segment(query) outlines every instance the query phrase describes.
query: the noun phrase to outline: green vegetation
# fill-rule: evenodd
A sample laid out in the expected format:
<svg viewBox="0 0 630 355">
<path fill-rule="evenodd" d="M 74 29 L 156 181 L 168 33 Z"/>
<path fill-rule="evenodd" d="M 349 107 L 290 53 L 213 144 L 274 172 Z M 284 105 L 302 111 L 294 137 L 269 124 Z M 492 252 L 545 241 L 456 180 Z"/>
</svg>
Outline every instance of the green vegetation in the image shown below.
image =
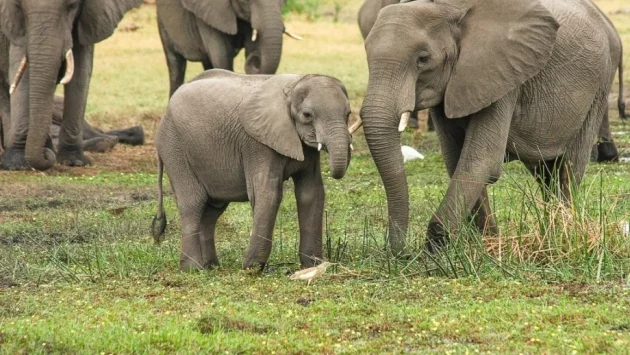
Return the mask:
<svg viewBox="0 0 630 355">
<path fill-rule="evenodd" d="M 148 232 L 156 207 L 156 163 L 152 137 L 168 97 L 167 71 L 155 23 L 155 8 L 147 6 L 128 14 L 120 28 L 133 22 L 141 27 L 135 32 L 120 31 L 99 46 L 88 106 L 89 121 L 106 129 L 142 123 L 149 136 L 145 147 L 116 147 L 112 153 L 91 155 L 95 166 L 84 168 L 56 167 L 50 172 L 0 172 L 0 353 L 370 353 L 479 352 L 506 353 L 628 353 L 630 346 L 630 237 L 623 232 L 623 223 L 630 220 L 630 164 L 592 164 L 571 208 L 543 203 L 535 181 L 518 162 L 506 163 L 502 179 L 489 190 L 502 235 L 484 239 L 472 228 L 466 228 L 444 253 L 433 256 L 423 253 L 424 229 L 448 182 L 434 133 L 405 132 L 402 141 L 419 149 L 427 158 L 406 164 L 412 204 L 408 260 L 390 258 L 385 240 L 386 204 L 381 182 L 362 135 L 355 136 L 353 161 L 344 180 L 330 179 L 326 155 L 322 165 L 326 187 L 325 258 L 339 263 L 309 287 L 285 276 L 298 268 L 296 211 L 291 182 L 285 184 L 285 197 L 278 216 L 270 265 L 262 274 L 239 270 L 249 236 L 251 211 L 248 204 L 231 204 L 217 228 L 217 247 L 222 266 L 214 271 L 186 274 L 178 272 L 180 226 L 175 203 L 167 187 L 166 209 L 169 220 L 165 244 L 155 247 Z M 354 19 L 361 1 L 350 0 L 338 12 L 338 22 L 334 23 L 334 1 L 320 3 L 317 22 L 295 9 L 287 14 L 286 28 L 305 37 L 303 42 L 286 39 L 280 72 L 321 73 L 336 76 L 346 84 L 356 116 L 367 84 L 367 69 L 361 37 Z M 630 14 L 610 15 L 624 38 L 626 67 L 630 69 Z M 597 0 L 607 13 L 624 7 L 625 0 Z M 622 153 L 628 155 L 630 133 L 614 134 Z M 613 132 L 630 131 L 611 109 Z M 199 64 L 189 64 L 188 79 L 202 70 Z M 240 57 L 236 69 L 242 71 L 243 61 Z"/>
</svg>

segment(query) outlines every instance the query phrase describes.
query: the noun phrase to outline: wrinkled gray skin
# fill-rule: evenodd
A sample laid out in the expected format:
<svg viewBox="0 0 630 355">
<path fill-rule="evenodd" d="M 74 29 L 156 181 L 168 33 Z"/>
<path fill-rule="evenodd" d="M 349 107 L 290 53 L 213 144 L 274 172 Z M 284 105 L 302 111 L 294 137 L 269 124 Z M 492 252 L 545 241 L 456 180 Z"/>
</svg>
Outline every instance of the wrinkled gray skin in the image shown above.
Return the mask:
<svg viewBox="0 0 630 355">
<path fill-rule="evenodd" d="M 91 163 L 83 153 L 83 131 L 85 109 L 93 61 L 94 44 L 109 37 L 122 17 L 128 10 L 141 4 L 143 0 L 0 0 L 0 24 L 3 34 L 10 40 L 9 78 L 13 79 L 24 56 L 28 57 L 28 66 L 16 90 L 11 97 L 11 132 L 2 163 L 3 169 L 24 170 L 30 167 L 40 170 L 50 169 L 56 161 L 68 166 L 81 166 Z M 73 79 L 64 87 L 65 107 L 57 154 L 53 152 L 49 134 L 52 118 L 54 92 L 57 84 L 66 71 L 65 53 L 71 49 L 74 56 L 75 69 Z"/>
<path fill-rule="evenodd" d="M 606 109 L 604 115 L 597 137 L 597 142 L 593 148 L 592 153 L 592 158 L 598 162 L 617 162 L 619 158 L 618 150 L 614 142 L 610 129 L 608 113 L 608 109 Z M 601 11 L 601 15 L 606 18 L 608 24 L 607 29 L 608 38 L 611 56 L 613 56 L 617 53 L 623 53 L 623 43 L 616 29 L 610 20 Z M 619 71 L 619 87 L 618 106 L 619 114 L 622 119 L 626 119 L 623 82 L 623 57 L 619 62 L 618 73 Z"/>
<path fill-rule="evenodd" d="M 363 39 L 366 39 L 376 20 L 379 11 L 384 7 L 392 4 L 399 3 L 399 0 L 365 0 L 359 11 L 358 16 L 358 22 Z"/>
<path fill-rule="evenodd" d="M 430 108 L 451 182 L 445 196 L 430 221 L 427 233 L 427 247 L 432 250 L 446 242 L 450 233 L 456 233 L 463 220 L 474 216 L 477 226 L 489 234 L 498 232 L 488 202 L 486 187 L 500 177 L 505 156 L 522 161 L 546 190 L 559 186 L 556 192 L 563 200 L 569 200 L 569 182 L 580 183 L 607 106 L 607 97 L 622 54 L 609 43 L 612 27 L 594 4 L 586 0 L 462 0 L 430 1 L 426 0 L 388 6 L 382 10 L 366 41 L 369 70 L 369 84 L 361 112 L 366 139 L 384 184 L 388 201 L 389 237 L 393 253 L 403 253 L 409 216 L 408 188 L 400 148 L 400 135 L 397 129 L 402 113 L 419 109 Z"/>
<path fill-rule="evenodd" d="M 233 59 L 243 47 L 246 51 L 245 72 L 249 74 L 275 74 L 281 58 L 284 27 L 281 15 L 284 0 L 156 0 L 159 32 L 161 37 L 169 71 L 170 96 L 183 84 L 187 61 L 202 62 L 205 71 L 213 68 L 233 71 Z M 252 41 L 253 28 L 259 32 L 256 41 Z"/>
<path fill-rule="evenodd" d="M 270 254 L 273 229 L 283 190 L 283 181 L 292 177 L 295 187 L 300 233 L 300 260 L 303 267 L 312 266 L 322 255 L 322 218 L 324 202 L 324 190 L 320 169 L 320 157 L 317 147 L 320 142 L 330 156 L 330 170 L 333 178 L 339 179 L 343 177 L 349 164 L 351 139 L 347 125 L 350 108 L 345 87 L 338 79 L 317 75 L 240 75 L 217 69 L 205 72 L 179 89 L 173 96 L 156 134 L 156 146 L 159 158 L 158 175 L 159 208 L 153 227 L 153 235 L 159 243 L 166 224 L 162 202 L 162 168 L 167 172 L 176 198 L 182 225 L 182 243 L 180 266 L 182 270 L 210 268 L 219 264 L 215 249 L 214 232 L 217 220 L 231 202 L 250 201 L 253 209 L 253 228 L 243 267 L 264 266 Z"/>
</svg>

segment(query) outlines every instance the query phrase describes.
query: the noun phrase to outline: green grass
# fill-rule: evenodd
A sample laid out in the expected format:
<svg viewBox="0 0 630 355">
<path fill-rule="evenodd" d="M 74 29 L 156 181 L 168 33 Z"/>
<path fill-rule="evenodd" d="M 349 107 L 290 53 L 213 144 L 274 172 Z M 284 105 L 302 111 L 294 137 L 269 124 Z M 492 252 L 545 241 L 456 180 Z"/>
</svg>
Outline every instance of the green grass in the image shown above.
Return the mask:
<svg viewBox="0 0 630 355">
<path fill-rule="evenodd" d="M 169 220 L 165 243 L 155 247 L 148 232 L 156 207 L 154 130 L 167 101 L 168 86 L 165 62 L 156 29 L 154 7 L 144 7 L 127 15 L 122 25 L 136 22 L 141 28 L 133 33 L 120 31 L 99 46 L 88 106 L 88 119 L 104 129 L 142 123 L 149 136 L 145 147 L 116 147 L 112 153 L 91 155 L 95 164 L 85 169 L 56 167 L 47 173 L 0 171 L 0 353 L 373 353 L 432 352 L 551 353 L 627 353 L 630 346 L 630 237 L 622 233 L 619 224 L 630 219 L 630 164 L 591 164 L 572 209 L 542 202 L 535 182 L 519 163 L 506 163 L 502 179 L 489 190 L 501 232 L 499 237 L 484 239 L 468 226 L 445 252 L 431 257 L 422 251 L 426 224 L 449 184 L 435 135 L 406 132 L 402 141 L 419 149 L 427 159 L 406 164 L 412 202 L 408 260 L 390 258 L 385 238 L 386 204 L 382 185 L 362 135 L 355 136 L 355 153 L 345 179 L 331 180 L 326 155 L 322 164 L 326 189 L 325 259 L 340 263 L 309 287 L 285 276 L 298 268 L 296 211 L 291 182 L 285 183 L 285 197 L 279 211 L 269 268 L 260 274 L 239 270 L 252 224 L 249 204 L 232 204 L 219 222 L 216 236 L 221 268 L 208 272 L 183 274 L 178 271 L 180 225 L 176 207 L 168 187 L 165 205 Z M 280 72 L 321 73 L 336 76 L 347 85 L 355 115 L 359 110 L 367 82 L 367 68 L 362 41 L 355 20 L 360 1 L 351 0 L 334 16 L 334 1 L 320 3 L 316 21 L 303 12 L 286 14 L 287 28 L 306 37 L 302 42 L 286 40 Z M 626 67 L 630 68 L 630 14 L 611 15 L 626 44 Z M 630 134 L 616 133 L 615 138 L 624 155 L 629 155 Z M 608 12 L 626 6 L 623 0 L 597 1 Z M 630 131 L 611 109 L 613 132 Z M 188 79 L 202 70 L 198 64 L 189 64 Z M 243 71 L 240 57 L 235 68 Z"/>
</svg>

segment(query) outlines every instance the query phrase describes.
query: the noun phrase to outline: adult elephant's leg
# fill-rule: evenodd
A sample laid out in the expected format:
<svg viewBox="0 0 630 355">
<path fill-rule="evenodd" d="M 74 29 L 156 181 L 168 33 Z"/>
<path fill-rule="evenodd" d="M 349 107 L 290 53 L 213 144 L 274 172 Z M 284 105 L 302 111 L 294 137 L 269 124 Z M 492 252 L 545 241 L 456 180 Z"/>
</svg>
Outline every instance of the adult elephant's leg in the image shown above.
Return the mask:
<svg viewBox="0 0 630 355">
<path fill-rule="evenodd" d="M 83 166 L 91 164 L 90 159 L 84 155 L 83 142 L 83 124 L 91 74 L 93 63 L 93 55 L 94 49 L 93 45 L 86 46 L 76 43 L 73 49 L 75 64 L 75 71 L 72 80 L 65 86 L 64 95 L 64 105 L 63 118 L 59 138 L 57 162 L 69 166 Z"/>
<path fill-rule="evenodd" d="M 227 207 L 229 203 L 223 203 L 214 205 L 209 203 L 207 203 L 201 218 L 200 235 L 200 243 L 203 260 L 203 264 L 204 268 L 219 267 L 219 262 L 216 251 L 215 242 L 215 230 L 217 221 Z"/>
<path fill-rule="evenodd" d="M 10 127 L 10 105 L 9 86 L 10 84 L 6 82 L 6 78 L 2 77 L 0 79 L 0 119 L 1 117 L 0 126 L 0 154 L 8 144 L 10 133 L 9 135 Z"/>
<path fill-rule="evenodd" d="M 248 192 L 253 210 L 253 226 L 250 238 L 250 243 L 243 264 L 244 269 L 250 268 L 257 264 L 261 270 L 265 267 L 271 252 L 272 244 L 272 237 L 276 218 L 282 197 L 282 178 L 270 170 L 274 169 L 268 169 L 269 173 L 258 173 L 257 178 L 252 182 Z M 283 169 L 278 169 L 281 173 Z"/>
<path fill-rule="evenodd" d="M 322 247 L 322 230 L 323 214 L 325 194 L 320 169 L 319 161 L 311 171 L 305 172 L 293 178 L 295 186 L 295 194 L 297 205 L 300 233 L 299 255 L 302 267 L 311 267 L 321 260 L 323 252 Z"/>
<path fill-rule="evenodd" d="M 465 132 L 465 138 L 456 168 L 448 187 L 447 192 L 436 212 L 429 223 L 427 234 L 427 247 L 430 251 L 434 251 L 446 243 L 450 232 L 457 232 L 461 221 L 469 215 L 481 196 L 487 184 L 495 182 L 501 174 L 512 114 L 516 104 L 517 94 L 515 90 L 497 102 L 473 115 L 469 119 Z M 445 120 L 440 118 L 436 123 L 436 128 L 440 135 L 444 134 L 443 127 L 438 128 Z"/>
<path fill-rule="evenodd" d="M 482 191 L 481 195 L 478 200 L 475 204 L 472 211 L 475 224 L 479 231 L 484 235 L 497 235 L 499 232 L 498 227 L 495 220 L 491 210 L 489 196 L 488 198 L 487 186 Z"/>
<path fill-rule="evenodd" d="M 173 94 L 183 83 L 185 78 L 185 74 L 187 63 L 186 59 L 181 54 L 177 53 L 161 22 L 158 19 L 158 28 L 166 59 L 169 75 L 169 83 L 170 87 L 169 92 L 169 99 Z"/>
<path fill-rule="evenodd" d="M 10 126 L 9 135 L 2 161 L 2 169 L 9 170 L 28 170 L 30 167 L 25 158 L 25 148 L 29 125 L 29 81 L 30 71 L 27 65 L 18 86 L 10 97 L 10 103 L 11 107 L 10 114 Z M 14 78 L 17 72 L 25 52 L 23 47 L 11 46 L 10 53 L 10 64 L 9 78 Z"/>
<path fill-rule="evenodd" d="M 599 128 L 599 132 L 597 138 L 597 162 L 615 162 L 619 160 L 619 154 L 616 146 L 613 139 L 612 134 L 610 130 L 610 126 L 608 114 L 608 103 L 606 100 L 603 116 L 602 122 Z"/>
<path fill-rule="evenodd" d="M 428 115 L 434 118 L 436 127 L 440 127 L 436 131 L 440 142 L 445 164 L 449 177 L 452 178 L 456 171 L 465 139 L 466 133 L 467 123 L 463 121 L 452 120 L 447 118 L 438 110 L 429 110 Z M 482 234 L 489 234 L 491 235 L 498 234 L 498 228 L 492 214 L 487 193 L 485 186 L 472 210 L 474 221 L 476 226 Z"/>
<path fill-rule="evenodd" d="M 559 172 L 559 179 L 561 195 L 561 199 L 566 203 L 570 203 L 575 189 L 579 187 L 589 161 L 590 153 L 592 144 L 602 124 L 602 121 L 607 113 L 608 109 L 607 98 L 609 93 L 607 88 L 603 88 L 598 91 L 587 115 L 586 120 L 582 125 L 581 130 L 567 150 L 563 162 L 563 166 Z"/>
<path fill-rule="evenodd" d="M 213 68 L 222 69 L 233 71 L 233 49 L 230 41 L 230 37 L 202 22 L 198 21 L 199 25 L 198 26 L 205 50 L 209 57 Z"/>
</svg>

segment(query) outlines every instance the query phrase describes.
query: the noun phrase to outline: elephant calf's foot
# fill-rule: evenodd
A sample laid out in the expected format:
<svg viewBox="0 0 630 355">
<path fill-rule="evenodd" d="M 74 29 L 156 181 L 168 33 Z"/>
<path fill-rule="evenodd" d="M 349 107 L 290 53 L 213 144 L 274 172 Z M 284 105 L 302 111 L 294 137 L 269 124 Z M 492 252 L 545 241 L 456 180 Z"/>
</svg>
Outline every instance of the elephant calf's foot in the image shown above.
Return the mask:
<svg viewBox="0 0 630 355">
<path fill-rule="evenodd" d="M 449 234 L 441 223 L 435 221 L 431 221 L 428 226 L 427 233 L 426 248 L 428 252 L 433 254 L 437 252 L 444 247 L 447 243 L 449 238 Z"/>
<path fill-rule="evenodd" d="M 82 150 L 77 148 L 68 148 L 60 147 L 57 156 L 57 162 L 64 165 L 69 166 L 81 167 L 84 166 L 91 165 L 91 160 L 86 156 L 84 154 Z"/>
<path fill-rule="evenodd" d="M 126 144 L 134 146 L 137 145 L 143 145 L 145 141 L 144 132 L 142 126 L 136 126 L 125 129 L 117 130 L 113 130 L 105 133 L 117 137 L 119 142 L 123 144 Z"/>
<path fill-rule="evenodd" d="M 25 156 L 25 151 L 23 150 L 9 148 L 4 151 L 2 158 L 2 162 L 0 166 L 3 170 L 10 170 L 14 171 L 23 170 L 31 170 L 30 166 L 27 162 Z"/>
<path fill-rule="evenodd" d="M 86 140 L 83 142 L 84 150 L 85 151 L 100 153 L 106 152 L 114 148 L 118 142 L 117 137 L 113 136 L 106 136 L 102 137 L 97 137 Z"/>
</svg>

